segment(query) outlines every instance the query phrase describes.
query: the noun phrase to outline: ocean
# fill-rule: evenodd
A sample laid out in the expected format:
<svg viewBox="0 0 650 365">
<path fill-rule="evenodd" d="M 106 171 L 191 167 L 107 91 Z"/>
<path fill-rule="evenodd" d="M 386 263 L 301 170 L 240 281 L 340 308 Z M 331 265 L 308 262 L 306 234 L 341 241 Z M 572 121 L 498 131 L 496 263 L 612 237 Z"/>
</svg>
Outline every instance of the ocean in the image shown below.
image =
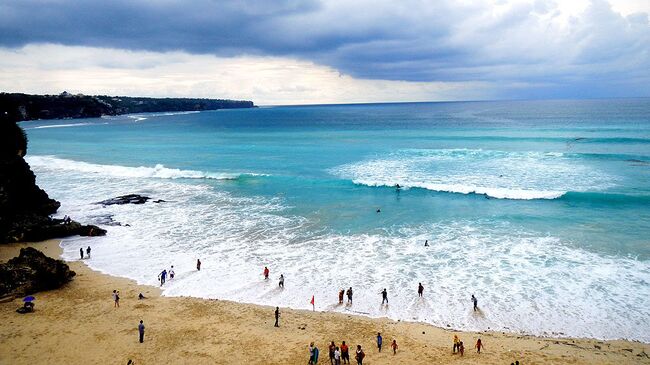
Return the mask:
<svg viewBox="0 0 650 365">
<path fill-rule="evenodd" d="M 420 322 L 466 330 L 492 330 L 541 335 L 592 337 L 604 339 L 627 338 L 650 343 L 650 167 L 650 99 L 634 99 L 380 104 L 271 107 L 186 113 L 156 113 L 87 119 L 21 122 L 29 137 L 28 162 L 37 176 L 37 183 L 62 204 L 57 216 L 69 215 L 83 223 L 100 225 L 109 231 L 105 237 L 64 239 L 64 258 L 77 260 L 80 247 L 92 246 L 92 258 L 84 262 L 100 271 L 157 286 L 157 273 L 174 265 L 176 277 L 164 285 L 164 295 L 215 298 L 275 306 L 310 309 L 313 295 L 316 309 Z M 103 207 L 99 201 L 135 192 L 165 202 Z M 352 286 L 355 294 L 353 306 L 338 306 L 338 290 Z M 380 290 L 387 288 L 389 304 L 382 307 Z M 472 311 L 471 295 L 478 297 L 479 312 Z M 272 280 L 263 281 L 262 270 L 269 267 Z M 418 282 L 425 286 L 424 298 L 417 298 Z M 276 283 L 280 273 L 286 278 L 283 291 Z M 202 260 L 202 271 L 195 271 L 196 259 Z"/>
</svg>

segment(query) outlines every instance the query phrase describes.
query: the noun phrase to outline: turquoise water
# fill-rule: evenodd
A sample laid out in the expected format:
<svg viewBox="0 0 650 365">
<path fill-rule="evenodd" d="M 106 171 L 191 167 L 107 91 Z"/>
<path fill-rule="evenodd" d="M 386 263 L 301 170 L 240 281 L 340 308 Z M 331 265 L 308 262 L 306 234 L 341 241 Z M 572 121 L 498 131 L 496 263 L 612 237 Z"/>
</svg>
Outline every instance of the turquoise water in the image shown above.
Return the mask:
<svg viewBox="0 0 650 365">
<path fill-rule="evenodd" d="M 109 226 L 106 238 L 66 240 L 66 257 L 73 259 L 80 245 L 92 244 L 95 257 L 88 264 L 100 270 L 153 284 L 161 268 L 175 265 L 177 280 L 166 287 L 165 294 L 223 298 L 256 303 L 307 308 L 312 294 L 323 309 L 418 320 L 465 329 L 502 329 L 532 333 L 650 340 L 644 326 L 650 316 L 650 99 L 611 100 L 430 103 L 284 107 L 190 113 L 163 113 L 68 121 L 23 122 L 30 140 L 29 159 L 41 186 L 63 203 L 60 213 L 88 223 L 107 224 L 107 217 L 131 226 Z M 104 208 L 90 203 L 126 193 L 142 193 L 167 203 Z M 345 286 L 355 287 L 355 307 L 336 307 L 336 292 Z M 285 291 L 260 279 L 263 266 L 288 278 Z M 387 287 L 392 305 L 381 308 L 379 290 Z M 470 294 L 478 295 L 481 314 L 471 312 Z M 195 273 L 192 269 L 198 257 L 211 269 Z M 428 295 L 421 301 L 413 294 L 421 281 Z"/>
</svg>

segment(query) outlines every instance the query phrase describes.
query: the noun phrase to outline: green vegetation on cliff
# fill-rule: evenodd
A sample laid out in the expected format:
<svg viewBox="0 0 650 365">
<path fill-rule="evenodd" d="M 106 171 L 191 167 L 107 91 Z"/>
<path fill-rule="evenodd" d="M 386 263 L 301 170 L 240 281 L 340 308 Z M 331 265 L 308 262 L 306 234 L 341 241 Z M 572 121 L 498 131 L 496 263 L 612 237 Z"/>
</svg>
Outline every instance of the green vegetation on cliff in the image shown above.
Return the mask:
<svg viewBox="0 0 650 365">
<path fill-rule="evenodd" d="M 160 112 L 195 111 L 255 107 L 252 101 L 246 101 L 212 99 L 161 98 L 102 96 L 72 95 L 66 92 L 59 95 L 32 95 L 16 93 L 0 93 L 0 115 L 11 121 L 21 121 L 41 119 L 58 119 L 99 117 L 103 115 L 115 115 L 135 113 Z"/>
</svg>

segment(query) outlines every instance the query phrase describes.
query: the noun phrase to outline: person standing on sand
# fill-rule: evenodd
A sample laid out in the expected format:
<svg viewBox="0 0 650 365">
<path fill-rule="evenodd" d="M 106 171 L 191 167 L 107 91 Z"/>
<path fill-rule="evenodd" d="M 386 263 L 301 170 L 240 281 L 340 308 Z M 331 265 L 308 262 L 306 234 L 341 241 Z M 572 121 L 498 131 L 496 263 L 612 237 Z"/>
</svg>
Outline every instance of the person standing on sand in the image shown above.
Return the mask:
<svg viewBox="0 0 650 365">
<path fill-rule="evenodd" d="M 142 343 L 143 343 L 144 339 L 145 325 L 144 327 L 143 320 L 140 320 L 140 322 L 138 326 L 139 336 L 139 342 Z"/>
<path fill-rule="evenodd" d="M 330 362 L 331 365 L 334 365 L 334 360 L 335 352 L 337 348 L 333 340 L 331 343 L 328 348 L 328 350 Z"/>
<path fill-rule="evenodd" d="M 357 365 L 362 365 L 363 360 L 365 356 L 365 354 L 362 349 L 361 346 L 362 345 L 357 345 L 356 354 L 355 353 L 355 358 L 357 362 Z"/>
<path fill-rule="evenodd" d="M 196 268 L 197 266 L 197 271 L 200 271 L 201 267 L 201 263 L 200 259 L 197 259 L 197 264 Z"/>
<path fill-rule="evenodd" d="M 284 277 L 282 273 L 279 278 L 279 284 L 278 284 L 280 288 L 284 288 Z"/>
<path fill-rule="evenodd" d="M 398 348 L 398 346 L 395 339 L 394 339 L 391 345 L 391 347 L 393 350 L 393 354 L 396 355 L 396 352 Z"/>
<path fill-rule="evenodd" d="M 476 311 L 478 310 L 477 302 L 477 298 L 472 294 L 471 299 L 473 303 L 473 310 Z"/>
<path fill-rule="evenodd" d="M 335 349 L 334 356 L 334 365 L 341 365 L 341 352 L 339 348 L 340 347 L 336 347 Z"/>
<path fill-rule="evenodd" d="M 347 290 L 348 303 L 352 304 L 353 292 L 352 287 L 348 287 L 350 288 Z"/>
<path fill-rule="evenodd" d="M 114 301 L 114 307 L 119 307 L 119 292 L 118 294 L 117 290 L 113 290 L 112 296 Z"/>
<path fill-rule="evenodd" d="M 342 341 L 341 350 L 341 355 L 344 364 L 350 364 L 349 349 L 350 348 L 346 345 L 345 341 Z"/>
<path fill-rule="evenodd" d="M 457 335 L 454 335 L 453 340 L 453 348 L 452 353 L 454 353 L 455 354 L 459 346 L 459 343 L 460 341 Z"/>
<path fill-rule="evenodd" d="M 381 352 L 382 345 L 383 343 L 383 339 L 380 332 L 379 334 L 378 332 L 377 337 L 377 342 L 378 352 Z"/>
<path fill-rule="evenodd" d="M 463 356 L 464 354 L 464 345 L 462 341 L 459 344 L 459 348 L 460 356 Z"/>
<path fill-rule="evenodd" d="M 313 363 L 314 365 L 314 344 L 315 343 L 311 342 L 309 348 L 309 359 L 308 364 L 312 365 Z"/>
<path fill-rule="evenodd" d="M 83 248 L 80 248 L 80 258 L 83 259 L 84 259 L 84 253 Z"/>
<path fill-rule="evenodd" d="M 382 306 L 384 303 L 388 304 L 387 291 L 385 287 L 381 293 L 382 295 Z"/>
<path fill-rule="evenodd" d="M 275 323 L 274 327 L 279 327 L 279 318 L 280 314 L 279 311 L 279 307 L 276 307 L 275 314 Z"/>
<path fill-rule="evenodd" d="M 91 253 L 91 249 L 89 245 L 86 250 L 87 257 L 90 258 Z"/>
<path fill-rule="evenodd" d="M 264 275 L 264 279 L 267 280 L 268 280 L 270 271 L 269 271 L 268 267 L 265 266 L 264 269 L 263 273 Z"/>
<path fill-rule="evenodd" d="M 481 350 L 483 347 L 483 346 L 482 342 L 480 338 L 478 338 L 478 339 L 475 346 L 477 350 L 477 353 L 480 354 Z"/>
<path fill-rule="evenodd" d="M 419 282 L 418 289 L 418 295 L 419 297 L 423 297 L 423 292 L 424 288 L 422 284 L 420 283 Z"/>
<path fill-rule="evenodd" d="M 345 292 L 345 290 L 343 289 L 341 289 L 338 294 L 338 296 L 339 304 L 343 304 L 343 299 Z"/>
</svg>

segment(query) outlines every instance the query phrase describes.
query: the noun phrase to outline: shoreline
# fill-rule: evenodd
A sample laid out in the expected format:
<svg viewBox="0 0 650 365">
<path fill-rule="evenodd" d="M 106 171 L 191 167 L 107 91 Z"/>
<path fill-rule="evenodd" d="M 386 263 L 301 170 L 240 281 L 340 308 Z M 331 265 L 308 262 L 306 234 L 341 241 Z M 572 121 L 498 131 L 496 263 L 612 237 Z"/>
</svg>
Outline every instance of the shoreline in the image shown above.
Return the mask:
<svg viewBox="0 0 650 365">
<path fill-rule="evenodd" d="M 307 363 L 308 344 L 313 341 L 320 350 L 320 364 L 328 361 L 327 344 L 334 339 L 338 346 L 343 339 L 353 348 L 360 343 L 366 353 L 365 364 L 409 363 L 459 363 L 508 364 L 517 360 L 522 364 L 551 363 L 600 364 L 650 363 L 650 344 L 633 341 L 543 337 L 513 333 L 456 331 L 419 322 L 406 322 L 335 312 L 300 310 L 281 308 L 280 327 L 274 328 L 273 307 L 227 301 L 185 297 L 163 297 L 157 287 L 137 284 L 129 279 L 111 276 L 92 270 L 80 260 L 66 262 L 78 274 L 72 281 L 59 289 L 36 294 L 36 312 L 25 316 L 14 312 L 21 304 L 20 298 L 0 305 L 0 318 L 3 324 L 0 336 L 0 363 L 23 364 L 32 363 L 125 363 L 131 358 L 137 364 L 176 363 Z M 31 246 L 43 251 L 46 255 L 59 259 L 62 253 L 59 239 L 33 243 L 0 245 L 0 263 L 17 255 L 21 247 Z M 451 354 L 453 334 L 457 334 L 465 344 L 465 356 Z M 137 342 L 137 324 L 141 318 L 146 326 L 144 344 Z M 121 291 L 120 308 L 114 308 L 111 296 L 112 288 Z M 379 354 L 374 340 L 378 331 L 384 337 L 384 350 Z M 481 354 L 477 354 L 474 345 L 479 335 L 486 347 Z M 399 346 L 397 355 L 393 355 L 389 345 L 395 338 Z M 137 300 L 138 293 L 143 293 L 148 299 Z"/>
</svg>

